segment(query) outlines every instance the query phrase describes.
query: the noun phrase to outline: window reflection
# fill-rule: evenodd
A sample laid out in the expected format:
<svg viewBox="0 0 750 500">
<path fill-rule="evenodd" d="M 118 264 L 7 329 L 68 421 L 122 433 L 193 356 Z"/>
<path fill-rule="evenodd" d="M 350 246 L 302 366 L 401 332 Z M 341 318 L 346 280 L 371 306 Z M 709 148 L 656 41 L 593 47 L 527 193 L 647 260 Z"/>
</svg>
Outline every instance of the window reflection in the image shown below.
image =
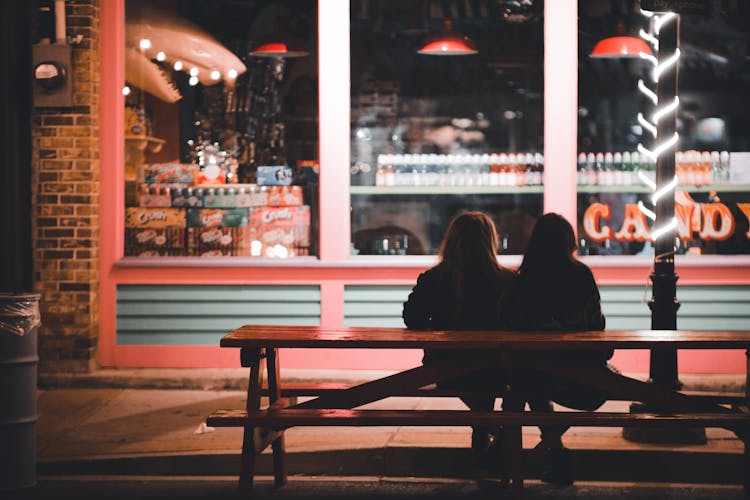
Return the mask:
<svg viewBox="0 0 750 500">
<path fill-rule="evenodd" d="M 494 218 L 502 237 L 502 253 L 517 254 L 523 252 L 530 225 L 542 211 L 543 131 L 543 2 L 454 2 L 374 0 L 351 1 L 351 138 L 352 245 L 354 254 L 435 254 L 450 217 L 462 209 L 484 210 Z M 439 55 L 426 55 L 433 50 Z"/>
</svg>

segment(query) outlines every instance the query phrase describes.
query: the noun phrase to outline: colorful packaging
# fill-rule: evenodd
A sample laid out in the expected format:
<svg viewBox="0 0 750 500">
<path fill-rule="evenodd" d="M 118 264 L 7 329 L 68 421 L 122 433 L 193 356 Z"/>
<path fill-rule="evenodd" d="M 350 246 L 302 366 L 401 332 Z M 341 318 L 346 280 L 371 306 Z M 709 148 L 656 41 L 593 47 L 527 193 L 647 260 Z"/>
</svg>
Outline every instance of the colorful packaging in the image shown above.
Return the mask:
<svg viewBox="0 0 750 500">
<path fill-rule="evenodd" d="M 299 206 L 303 204 L 302 186 L 274 186 L 268 188 L 267 205 L 272 206 Z"/>
<path fill-rule="evenodd" d="M 141 184 L 140 187 L 138 197 L 138 206 L 143 207 L 172 207 L 172 201 L 171 188 L 168 186 L 157 185 Z"/>
<path fill-rule="evenodd" d="M 189 227 L 187 230 L 187 254 L 191 256 L 250 256 L 249 247 L 250 249 L 249 228 L 245 227 Z"/>
<path fill-rule="evenodd" d="M 172 189 L 171 203 L 173 207 L 195 208 L 199 208 L 203 207 L 203 190 L 199 188 L 187 187 L 179 188 Z"/>
<path fill-rule="evenodd" d="M 181 184 L 192 185 L 196 183 L 200 172 L 199 166 L 195 164 L 167 163 L 159 163 L 157 164 L 142 165 L 139 169 L 138 178 L 138 183 L 155 184 Z"/>
<path fill-rule="evenodd" d="M 184 243 L 185 231 L 182 227 L 169 226 L 171 227 L 155 228 L 144 227 L 140 228 L 126 228 L 125 233 L 125 256 L 145 257 L 166 256 L 181 256 L 185 254 L 185 247 Z"/>
<path fill-rule="evenodd" d="M 236 201 L 236 207 L 257 207 L 267 205 L 267 187 L 260 187 L 253 184 L 251 185 L 241 185 L 238 189 Z"/>
<path fill-rule="evenodd" d="M 295 206 L 293 207 L 261 207 L 250 210 L 248 223 L 251 231 L 251 255 L 257 255 L 283 257 L 298 255 L 306 255 L 307 251 L 302 249 L 310 246 L 310 213 L 309 206 Z"/>
<path fill-rule="evenodd" d="M 201 209 L 195 208 L 188 208 L 186 218 L 188 227 L 243 227 L 248 225 L 248 209 L 244 208 L 222 209 L 224 208 L 205 208 Z"/>
<path fill-rule="evenodd" d="M 263 186 L 286 186 L 291 185 L 293 174 L 291 167 L 287 166 L 257 166 L 257 184 Z"/>
<path fill-rule="evenodd" d="M 186 214 L 184 210 L 177 208 L 158 208 L 136 207 L 128 207 L 126 211 L 125 228 L 154 228 L 177 227 L 183 228 L 186 224 Z"/>
</svg>

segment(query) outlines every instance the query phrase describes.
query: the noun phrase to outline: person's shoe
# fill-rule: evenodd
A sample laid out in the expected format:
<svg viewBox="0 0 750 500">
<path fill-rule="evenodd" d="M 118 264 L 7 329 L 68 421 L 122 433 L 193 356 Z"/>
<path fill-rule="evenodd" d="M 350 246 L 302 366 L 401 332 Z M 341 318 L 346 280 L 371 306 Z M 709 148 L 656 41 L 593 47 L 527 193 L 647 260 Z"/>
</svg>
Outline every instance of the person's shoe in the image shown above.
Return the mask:
<svg viewBox="0 0 750 500">
<path fill-rule="evenodd" d="M 573 485 L 572 457 L 569 449 L 565 448 L 547 449 L 546 456 L 547 467 L 541 474 L 540 478 L 543 482 L 563 486 Z"/>
<path fill-rule="evenodd" d="M 472 453 L 475 457 L 482 458 L 487 452 L 491 444 L 491 438 L 488 429 L 484 427 L 477 426 L 472 428 L 471 447 Z"/>
</svg>

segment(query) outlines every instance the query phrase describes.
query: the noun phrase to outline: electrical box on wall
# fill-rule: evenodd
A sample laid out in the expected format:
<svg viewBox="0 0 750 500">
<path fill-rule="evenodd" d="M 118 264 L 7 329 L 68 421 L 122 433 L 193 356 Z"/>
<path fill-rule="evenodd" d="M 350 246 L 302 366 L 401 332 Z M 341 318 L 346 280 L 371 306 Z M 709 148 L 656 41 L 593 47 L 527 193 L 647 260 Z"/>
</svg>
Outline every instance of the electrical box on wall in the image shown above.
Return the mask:
<svg viewBox="0 0 750 500">
<path fill-rule="evenodd" d="M 62 44 L 40 44 L 33 46 L 33 104 L 37 107 L 68 107 L 73 105 L 72 96 L 72 54 L 70 45 Z"/>
</svg>

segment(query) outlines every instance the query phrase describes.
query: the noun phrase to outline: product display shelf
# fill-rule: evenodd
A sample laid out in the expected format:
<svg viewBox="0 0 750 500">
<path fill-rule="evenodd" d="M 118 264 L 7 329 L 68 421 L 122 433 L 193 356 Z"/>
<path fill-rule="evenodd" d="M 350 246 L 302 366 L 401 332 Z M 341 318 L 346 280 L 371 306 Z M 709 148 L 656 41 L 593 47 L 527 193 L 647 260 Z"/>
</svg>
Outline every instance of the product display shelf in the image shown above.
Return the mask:
<svg viewBox="0 0 750 500">
<path fill-rule="evenodd" d="M 578 193 L 648 193 L 653 192 L 651 188 L 645 185 L 578 185 L 577 188 Z M 680 185 L 676 187 L 678 191 L 695 193 L 702 192 L 744 192 L 750 192 L 750 184 L 734 184 L 728 183 L 726 184 L 718 184 L 691 186 L 692 185 Z"/>
<path fill-rule="evenodd" d="M 539 194 L 543 193 L 543 185 L 531 185 L 529 186 L 389 186 L 385 187 L 377 186 L 350 186 L 350 193 L 353 195 L 375 195 L 379 196 L 410 195 L 474 195 L 509 194 Z"/>
</svg>

